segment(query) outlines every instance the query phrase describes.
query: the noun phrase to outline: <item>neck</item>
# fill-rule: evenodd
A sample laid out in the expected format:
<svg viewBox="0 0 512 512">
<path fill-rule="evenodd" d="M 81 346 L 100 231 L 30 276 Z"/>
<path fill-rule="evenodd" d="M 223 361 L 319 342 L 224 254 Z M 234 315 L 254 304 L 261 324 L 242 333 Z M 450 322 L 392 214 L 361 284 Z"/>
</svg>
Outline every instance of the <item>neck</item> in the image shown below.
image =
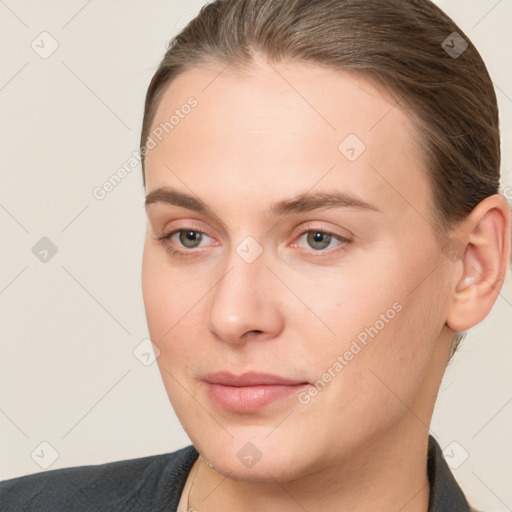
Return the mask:
<svg viewBox="0 0 512 512">
<path fill-rule="evenodd" d="M 191 472 L 193 482 L 185 491 L 189 494 L 188 509 L 203 512 L 221 512 L 275 510 L 286 512 L 295 512 L 299 510 L 320 510 L 324 512 L 338 512 L 345 509 L 354 512 L 377 510 L 384 512 L 428 512 L 430 488 L 426 469 L 427 464 L 428 430 L 408 415 L 401 427 L 394 426 L 386 435 L 379 435 L 365 443 L 365 447 L 338 464 L 287 482 L 270 481 L 237 481 L 218 473 L 199 456 Z"/>
</svg>

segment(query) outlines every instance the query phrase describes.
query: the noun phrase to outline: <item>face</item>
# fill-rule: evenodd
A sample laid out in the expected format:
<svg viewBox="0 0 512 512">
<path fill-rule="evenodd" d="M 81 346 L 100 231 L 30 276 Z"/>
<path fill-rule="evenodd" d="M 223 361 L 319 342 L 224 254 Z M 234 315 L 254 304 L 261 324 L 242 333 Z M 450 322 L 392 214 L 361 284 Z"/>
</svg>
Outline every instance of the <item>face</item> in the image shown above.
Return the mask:
<svg viewBox="0 0 512 512">
<path fill-rule="evenodd" d="M 431 370 L 439 350 L 446 352 L 447 267 L 430 225 L 432 193 L 420 163 L 415 130 L 409 118 L 383 90 L 351 74 L 304 64 L 267 64 L 261 61 L 248 73 L 233 73 L 219 65 L 190 70 L 174 80 L 164 94 L 152 125 L 153 148 L 146 157 L 147 233 L 144 249 L 142 285 L 150 336 L 160 352 L 157 362 L 170 400 L 181 423 L 197 449 L 221 472 L 237 479 L 285 481 L 343 461 L 397 432 L 402 433 L 428 425 L 436 391 L 429 380 L 443 372 Z"/>
</svg>

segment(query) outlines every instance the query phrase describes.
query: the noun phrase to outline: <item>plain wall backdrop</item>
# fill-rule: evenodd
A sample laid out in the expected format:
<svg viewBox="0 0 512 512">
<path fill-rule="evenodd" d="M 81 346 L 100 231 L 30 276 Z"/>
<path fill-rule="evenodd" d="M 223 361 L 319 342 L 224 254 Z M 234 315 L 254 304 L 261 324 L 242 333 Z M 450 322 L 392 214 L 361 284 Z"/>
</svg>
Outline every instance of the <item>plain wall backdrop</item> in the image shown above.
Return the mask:
<svg viewBox="0 0 512 512">
<path fill-rule="evenodd" d="M 138 149 L 145 91 L 171 37 L 183 28 L 205 2 L 186 0 L 132 0 L 120 2 L 0 0 L 0 105 L 1 175 L 0 198 L 1 251 L 0 280 L 1 335 L 0 380 L 0 479 L 64 467 L 99 463 L 173 451 L 190 443 L 170 406 L 156 363 L 146 366 L 137 347 L 148 335 L 141 291 L 140 274 L 145 224 L 141 167 L 129 163 Z M 442 448 L 446 448 L 455 476 L 472 504 L 486 512 L 512 510 L 512 371 L 512 282 L 510 274 L 490 316 L 471 331 L 449 367 L 442 384 L 431 427 Z M 437 2 L 469 36 L 486 62 L 497 91 L 502 123 L 502 189 L 512 199 L 512 69 L 508 50 L 512 47 L 512 0 L 441 0 Z M 132 171 L 100 201 L 92 192 L 127 162 Z"/>
</svg>

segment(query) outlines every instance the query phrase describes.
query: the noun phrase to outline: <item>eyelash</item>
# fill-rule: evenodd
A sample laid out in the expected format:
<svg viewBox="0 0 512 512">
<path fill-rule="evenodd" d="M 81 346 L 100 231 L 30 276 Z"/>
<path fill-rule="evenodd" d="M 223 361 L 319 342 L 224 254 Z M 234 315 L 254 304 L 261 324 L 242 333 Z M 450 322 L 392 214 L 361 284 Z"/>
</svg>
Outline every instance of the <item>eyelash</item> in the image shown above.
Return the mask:
<svg viewBox="0 0 512 512">
<path fill-rule="evenodd" d="M 177 233 L 189 231 L 209 237 L 206 233 L 192 227 L 184 227 L 164 234 L 156 239 L 164 244 L 171 255 L 182 256 L 189 256 L 196 252 L 196 249 L 180 250 L 165 242 Z M 338 240 L 342 246 L 350 244 L 352 240 L 327 230 L 318 229 L 311 226 L 305 226 L 303 230 L 298 235 L 298 239 L 310 232 L 324 234 L 322 235 L 327 235 Z M 336 252 L 338 249 L 324 249 L 320 250 L 311 250 L 306 252 L 314 257 L 323 255 L 327 252 Z"/>
</svg>

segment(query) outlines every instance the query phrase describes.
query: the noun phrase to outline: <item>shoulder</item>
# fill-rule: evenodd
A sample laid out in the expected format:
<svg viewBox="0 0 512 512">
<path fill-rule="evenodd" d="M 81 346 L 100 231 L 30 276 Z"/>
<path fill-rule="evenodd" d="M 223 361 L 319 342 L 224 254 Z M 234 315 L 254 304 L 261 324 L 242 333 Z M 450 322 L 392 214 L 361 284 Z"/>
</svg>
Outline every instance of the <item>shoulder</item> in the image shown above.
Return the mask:
<svg viewBox="0 0 512 512">
<path fill-rule="evenodd" d="M 187 476 L 198 455 L 194 447 L 190 445 L 175 452 L 94 465 L 80 466 L 50 470 L 2 481 L 0 483 L 0 508 L 2 512 L 33 511 L 43 512 L 50 511 L 54 512 L 95 510 L 124 511 L 162 510 L 173 505 L 174 501 L 179 498 Z"/>
</svg>

